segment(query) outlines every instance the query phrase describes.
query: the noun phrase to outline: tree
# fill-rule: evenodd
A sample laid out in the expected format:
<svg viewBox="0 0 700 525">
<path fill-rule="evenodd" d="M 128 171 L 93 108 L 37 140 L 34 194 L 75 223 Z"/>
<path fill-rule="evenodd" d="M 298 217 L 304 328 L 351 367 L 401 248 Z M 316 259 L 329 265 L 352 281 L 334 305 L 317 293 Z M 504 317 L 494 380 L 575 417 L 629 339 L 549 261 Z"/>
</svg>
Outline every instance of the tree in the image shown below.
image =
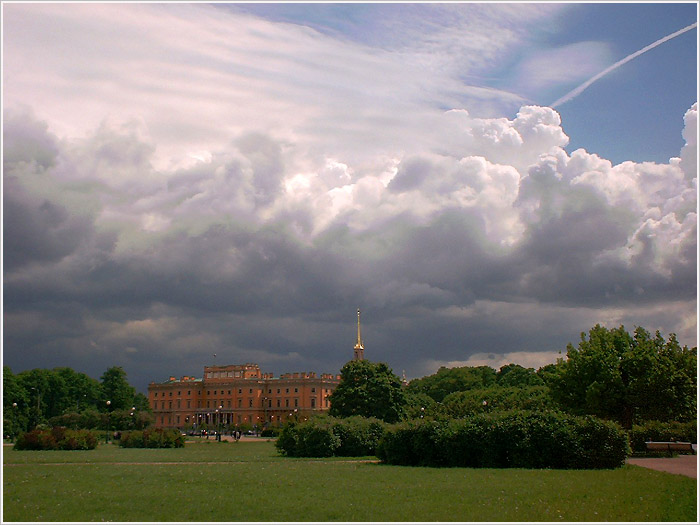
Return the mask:
<svg viewBox="0 0 700 525">
<path fill-rule="evenodd" d="M 687 421 L 696 417 L 697 362 L 696 349 L 681 348 L 673 333 L 666 342 L 658 331 L 653 339 L 646 330 L 639 326 L 632 337 L 623 327 L 609 329 L 597 325 L 589 331 L 588 338 L 584 332 L 577 348 L 570 343 L 567 347 L 567 358 L 558 363 L 557 372 L 549 381 L 553 396 L 565 409 L 578 414 L 590 414 L 618 421 L 626 428 L 631 428 L 632 424 L 651 419 L 663 421 Z"/>
<path fill-rule="evenodd" d="M 435 374 L 411 381 L 408 387 L 408 391 L 414 393 L 423 393 L 428 395 L 436 401 L 441 402 L 449 393 L 464 391 L 472 389 L 483 388 L 493 385 L 496 381 L 497 376 L 495 371 L 492 367 L 485 366 L 471 367 L 470 366 L 451 368 L 441 367 Z"/>
<path fill-rule="evenodd" d="M 374 363 L 367 360 L 360 360 L 347 362 L 341 370 L 341 378 L 339 384 L 329 398 L 331 404 L 329 415 L 337 417 L 347 417 L 355 415 L 378 418 L 390 423 L 400 420 L 406 401 L 401 381 L 385 363 Z"/>
<path fill-rule="evenodd" d="M 66 397 L 64 403 L 65 406 L 64 411 L 69 410 L 79 412 L 84 411 L 91 407 L 97 407 L 101 397 L 101 390 L 99 382 L 83 373 L 77 372 L 70 368 L 66 367 L 54 368 L 55 373 L 62 377 L 67 386 Z"/>
<path fill-rule="evenodd" d="M 18 379 L 12 372 L 11 368 L 7 366 L 3 366 L 3 428 L 4 434 L 13 437 L 17 435 L 21 431 L 25 430 L 28 424 L 29 404 L 29 399 L 25 389 Z"/>
<path fill-rule="evenodd" d="M 511 363 L 500 368 L 496 375 L 496 380 L 499 386 L 506 387 L 518 387 L 544 385 L 544 381 L 537 374 L 533 368 L 525 368 L 520 365 L 514 364 Z"/>
<path fill-rule="evenodd" d="M 101 377 L 102 402 L 100 410 L 107 410 L 106 402 L 110 400 L 109 411 L 118 410 L 126 410 L 132 408 L 135 398 L 135 390 L 126 380 L 126 372 L 120 367 L 110 367 Z"/>
</svg>

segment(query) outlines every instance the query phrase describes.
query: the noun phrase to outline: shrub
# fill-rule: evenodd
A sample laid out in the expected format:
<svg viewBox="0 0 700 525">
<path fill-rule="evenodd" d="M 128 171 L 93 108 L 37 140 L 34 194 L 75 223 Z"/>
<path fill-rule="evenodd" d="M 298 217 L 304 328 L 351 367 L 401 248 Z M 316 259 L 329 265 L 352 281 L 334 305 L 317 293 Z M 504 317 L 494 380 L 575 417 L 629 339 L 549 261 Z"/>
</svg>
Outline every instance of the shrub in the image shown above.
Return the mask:
<svg viewBox="0 0 700 525">
<path fill-rule="evenodd" d="M 297 445 L 298 441 L 297 430 L 297 424 L 294 422 L 288 422 L 282 429 L 275 443 L 275 446 L 281 454 L 292 457 L 297 456 Z"/>
<path fill-rule="evenodd" d="M 335 453 L 336 456 L 352 457 L 360 456 L 375 455 L 377 447 L 383 433 L 385 424 L 377 418 L 366 418 L 359 416 L 352 416 L 352 417 L 341 419 L 336 419 L 332 421 L 332 432 L 340 439 L 340 444 Z"/>
<path fill-rule="evenodd" d="M 623 464 L 628 452 L 627 434 L 616 424 L 591 417 L 576 417 L 557 412 L 538 412 L 517 411 L 489 414 L 479 414 L 465 419 L 446 421 L 428 421 L 416 420 L 395 425 L 386 429 L 377 450 L 377 455 L 385 464 L 506 468 L 616 468 Z"/>
<path fill-rule="evenodd" d="M 312 424 L 306 423 L 298 427 L 297 457 L 328 457 L 333 456 L 340 445 L 340 440 L 333 432 L 329 424 Z"/>
<path fill-rule="evenodd" d="M 633 453 L 646 453 L 645 441 L 685 441 L 693 443 L 697 443 L 697 421 L 691 421 L 683 423 L 679 422 L 669 422 L 649 421 L 639 425 L 634 425 L 629 432 L 629 436 L 630 446 Z"/>
<path fill-rule="evenodd" d="M 385 424 L 376 418 L 365 418 L 361 416 L 354 416 L 347 418 L 336 418 L 324 415 L 314 417 L 303 423 L 290 422 L 283 427 L 275 444 L 277 448 L 282 454 L 292 457 L 366 456 L 375 454 L 380 439 L 383 433 Z"/>
<path fill-rule="evenodd" d="M 184 438 L 178 430 L 174 429 L 151 428 L 143 431 L 139 431 L 123 432 L 119 441 L 119 445 L 124 448 L 180 448 L 184 447 Z"/>
<path fill-rule="evenodd" d="M 267 428 L 261 431 L 260 436 L 263 437 L 276 437 L 278 436 L 280 432 L 278 429 L 272 428 Z"/>
<path fill-rule="evenodd" d="M 62 427 L 55 427 L 48 430 L 36 429 L 30 432 L 25 433 L 19 436 L 15 444 L 14 449 L 19 450 L 90 450 L 96 448 L 98 440 L 96 436 L 88 430 L 73 430 Z"/>
</svg>

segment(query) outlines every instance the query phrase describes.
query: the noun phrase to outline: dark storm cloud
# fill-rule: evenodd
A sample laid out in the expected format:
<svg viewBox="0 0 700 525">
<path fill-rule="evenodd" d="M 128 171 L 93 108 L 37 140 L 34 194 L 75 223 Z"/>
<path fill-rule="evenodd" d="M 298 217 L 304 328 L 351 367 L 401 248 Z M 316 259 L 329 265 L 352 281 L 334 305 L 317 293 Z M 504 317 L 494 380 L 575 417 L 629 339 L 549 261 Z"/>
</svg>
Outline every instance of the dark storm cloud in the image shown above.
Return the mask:
<svg viewBox="0 0 700 525">
<path fill-rule="evenodd" d="M 93 135 L 67 145 L 59 144 L 38 121 L 28 119 L 11 140 L 14 152 L 5 165 L 5 360 L 14 367 L 67 365 L 98 375 L 114 363 L 124 367 L 139 387 L 172 374 L 195 374 L 216 355 L 228 362 L 255 362 L 278 373 L 297 370 L 336 371 L 350 358 L 354 335 L 354 308 L 364 309 L 368 355 L 412 376 L 428 373 L 440 363 L 467 362 L 474 353 L 555 352 L 595 322 L 653 318 L 650 310 L 669 303 L 679 312 L 694 300 L 695 226 L 683 173 L 676 166 L 644 167 L 647 186 L 656 184 L 676 200 L 641 187 L 635 165 L 619 169 L 583 152 L 545 156 L 526 172 L 484 158 L 425 153 L 397 162 L 394 176 L 381 183 L 375 174 L 353 174 L 350 167 L 328 163 L 294 185 L 289 149 L 269 135 L 246 134 L 232 140 L 227 150 L 173 172 L 155 172 L 148 159 L 152 148 L 130 128 L 114 129 L 103 124 Z M 626 196 L 610 189 L 610 180 L 629 184 Z M 542 128 L 534 109 L 529 110 L 533 128 Z M 546 135 L 559 140 L 555 129 Z"/>
</svg>

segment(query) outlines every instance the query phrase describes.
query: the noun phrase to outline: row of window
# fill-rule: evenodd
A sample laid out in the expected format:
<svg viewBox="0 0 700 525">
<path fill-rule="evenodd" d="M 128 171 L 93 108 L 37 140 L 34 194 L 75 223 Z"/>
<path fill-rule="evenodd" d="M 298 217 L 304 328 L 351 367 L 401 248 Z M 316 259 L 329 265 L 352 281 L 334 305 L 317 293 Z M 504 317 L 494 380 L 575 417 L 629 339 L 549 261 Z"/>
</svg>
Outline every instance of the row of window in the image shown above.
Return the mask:
<svg viewBox="0 0 700 525">
<path fill-rule="evenodd" d="M 316 393 L 316 388 L 311 386 L 311 393 Z M 285 388 L 285 393 L 290 394 L 290 388 Z M 281 388 L 277 388 L 276 391 L 277 394 L 281 394 Z M 296 386 L 294 389 L 294 393 L 298 393 L 299 389 Z M 173 391 L 168 392 L 169 397 L 173 397 Z M 165 397 L 167 392 L 161 392 L 161 397 Z M 239 388 L 238 390 L 238 394 L 242 394 L 243 389 Z M 253 394 L 253 388 L 249 388 L 249 394 Z M 191 390 L 187 390 L 187 396 L 191 396 Z M 177 396 L 180 397 L 182 392 L 177 390 Z M 207 390 L 207 395 L 212 395 L 211 390 Z M 213 395 L 217 395 L 218 390 L 213 390 Z M 268 389 L 268 394 L 272 394 L 272 388 Z M 232 390 L 228 390 L 227 394 L 231 396 Z M 154 392 L 154 397 L 158 397 L 158 392 Z M 221 390 L 219 394 L 224 395 L 224 390 Z M 200 390 L 196 394 L 201 395 L 202 391 Z"/>
<path fill-rule="evenodd" d="M 206 402 L 206 408 L 212 408 L 221 407 L 232 408 L 230 399 L 225 406 L 224 400 L 220 400 L 220 404 L 218 405 L 211 406 L 209 401 Z M 299 407 L 299 398 L 293 398 L 293 407 Z M 311 398 L 310 402 L 311 404 L 311 408 L 316 408 L 316 398 Z M 286 398 L 284 408 L 291 408 L 290 399 Z M 280 399 L 276 399 L 276 408 L 282 408 Z M 180 400 L 177 399 L 176 406 L 177 409 L 182 409 Z M 168 401 L 168 409 L 173 410 L 173 401 Z M 186 404 L 186 408 L 191 409 L 191 401 L 187 400 Z M 253 408 L 253 400 L 250 398 L 248 408 Z M 154 411 L 158 409 L 157 401 L 154 401 L 153 406 Z M 161 401 L 161 410 L 165 410 L 165 401 Z M 268 401 L 268 408 L 273 408 L 271 398 Z M 242 408 L 242 400 L 238 399 L 238 408 Z M 197 408 L 202 408 L 202 402 L 198 400 Z M 328 399 L 325 400 L 325 405 L 328 406 Z"/>
</svg>

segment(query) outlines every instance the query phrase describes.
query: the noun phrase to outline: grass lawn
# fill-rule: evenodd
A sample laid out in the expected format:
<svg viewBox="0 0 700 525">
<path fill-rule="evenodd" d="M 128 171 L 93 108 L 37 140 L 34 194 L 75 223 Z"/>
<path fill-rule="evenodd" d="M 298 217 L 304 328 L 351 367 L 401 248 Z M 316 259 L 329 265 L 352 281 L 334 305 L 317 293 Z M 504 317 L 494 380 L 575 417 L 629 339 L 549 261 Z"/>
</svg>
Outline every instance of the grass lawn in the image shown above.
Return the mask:
<svg viewBox="0 0 700 525">
<path fill-rule="evenodd" d="M 272 443 L 263 441 L 232 443 L 188 443 L 184 449 L 149 450 L 127 449 L 102 444 L 94 451 L 14 451 L 4 446 L 3 491 L 3 521 L 497 521 L 696 521 L 696 483 L 695 479 L 629 466 L 617 470 L 579 471 L 397 467 L 341 458 L 318 460 L 279 457 Z"/>
</svg>

